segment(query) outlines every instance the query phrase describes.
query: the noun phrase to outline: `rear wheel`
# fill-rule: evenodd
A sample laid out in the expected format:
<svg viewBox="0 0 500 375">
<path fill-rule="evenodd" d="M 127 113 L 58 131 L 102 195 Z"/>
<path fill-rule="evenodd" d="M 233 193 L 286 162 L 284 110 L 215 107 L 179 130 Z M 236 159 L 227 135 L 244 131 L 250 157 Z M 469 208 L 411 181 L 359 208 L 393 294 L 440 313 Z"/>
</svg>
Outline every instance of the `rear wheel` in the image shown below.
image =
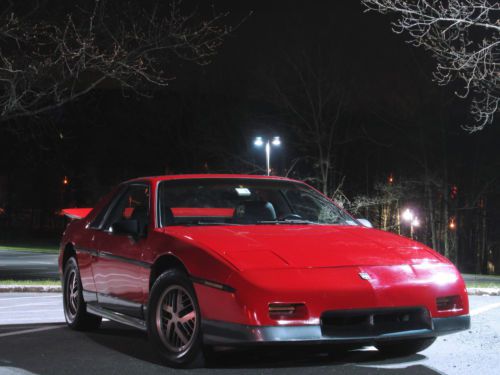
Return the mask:
<svg viewBox="0 0 500 375">
<path fill-rule="evenodd" d="M 151 290 L 150 301 L 148 307 L 148 334 L 167 363 L 171 367 L 191 368 L 204 366 L 204 357 L 200 325 L 201 321 L 201 315 L 194 289 L 189 279 L 184 273 L 177 270 L 169 270 L 162 274 L 155 282 Z"/>
<path fill-rule="evenodd" d="M 74 257 L 72 257 L 67 260 L 64 270 L 63 283 L 63 302 L 65 318 L 69 327 L 76 330 L 90 330 L 98 328 L 101 322 L 101 317 L 93 315 L 87 313 L 85 302 L 83 299 L 83 291 L 78 266 Z"/>
<path fill-rule="evenodd" d="M 404 356 L 411 355 L 424 350 L 433 344 L 436 339 L 435 337 L 430 337 L 432 338 L 414 339 L 410 340 L 398 341 L 380 342 L 375 345 L 378 350 L 382 353 L 392 356 Z"/>
</svg>

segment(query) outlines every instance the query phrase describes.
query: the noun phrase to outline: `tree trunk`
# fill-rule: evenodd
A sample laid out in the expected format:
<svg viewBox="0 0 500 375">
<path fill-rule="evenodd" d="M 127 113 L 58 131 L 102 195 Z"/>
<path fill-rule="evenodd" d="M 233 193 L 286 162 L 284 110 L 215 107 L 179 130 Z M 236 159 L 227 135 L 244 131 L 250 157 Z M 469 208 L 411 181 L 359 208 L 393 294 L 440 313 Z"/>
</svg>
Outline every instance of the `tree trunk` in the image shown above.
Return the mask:
<svg viewBox="0 0 500 375">
<path fill-rule="evenodd" d="M 483 207 L 481 211 L 481 222 L 482 226 L 481 237 L 480 260 L 480 266 L 481 273 L 487 273 L 487 227 L 486 204 L 486 198 L 483 198 Z"/>
<path fill-rule="evenodd" d="M 424 139 L 423 132 L 423 128 L 424 127 L 420 126 L 420 138 L 424 164 L 424 174 L 425 182 L 424 180 L 425 193 L 428 207 L 429 215 L 429 223 L 431 234 L 432 249 L 439 251 L 438 243 L 437 241 L 436 226 L 434 210 L 434 205 L 433 201 L 431 183 L 429 174 L 429 170 L 427 156 L 427 150 L 426 146 L 427 144 Z"/>
<path fill-rule="evenodd" d="M 449 229 L 449 196 L 448 181 L 447 148 L 446 143 L 447 139 L 446 135 L 446 131 L 444 128 L 442 131 L 443 153 L 443 184 L 442 188 L 443 196 L 443 233 L 444 251 L 444 255 L 448 258 L 450 258 Z"/>
</svg>

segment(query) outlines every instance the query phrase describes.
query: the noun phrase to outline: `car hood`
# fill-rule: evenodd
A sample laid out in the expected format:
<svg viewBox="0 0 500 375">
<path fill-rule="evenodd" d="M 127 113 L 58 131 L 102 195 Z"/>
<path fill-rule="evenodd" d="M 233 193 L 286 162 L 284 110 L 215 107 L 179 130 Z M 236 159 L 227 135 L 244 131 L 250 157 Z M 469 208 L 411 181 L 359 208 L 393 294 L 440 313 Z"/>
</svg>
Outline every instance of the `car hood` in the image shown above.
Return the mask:
<svg viewBox="0 0 500 375">
<path fill-rule="evenodd" d="M 433 251 L 414 241 L 384 231 L 354 226 L 314 225 L 255 225 L 251 226 L 193 226 L 187 227 L 175 226 L 164 228 L 165 233 L 192 244 L 217 252 L 240 270 L 274 268 L 305 268 L 394 265 L 439 262 Z"/>
</svg>

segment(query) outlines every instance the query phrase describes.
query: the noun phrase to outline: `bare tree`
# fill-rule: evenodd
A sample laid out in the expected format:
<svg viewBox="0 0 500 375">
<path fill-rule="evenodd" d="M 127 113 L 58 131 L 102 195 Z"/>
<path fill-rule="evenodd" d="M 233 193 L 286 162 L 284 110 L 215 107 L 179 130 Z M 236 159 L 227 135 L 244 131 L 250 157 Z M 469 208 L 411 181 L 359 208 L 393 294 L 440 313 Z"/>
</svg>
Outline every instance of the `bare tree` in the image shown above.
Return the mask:
<svg viewBox="0 0 500 375">
<path fill-rule="evenodd" d="M 291 169 L 300 161 L 313 167 L 306 169 L 315 171 L 312 175 L 302 177 L 318 186 L 323 193 L 331 195 L 336 185 L 334 177 L 338 170 L 337 165 L 338 146 L 349 141 L 351 136 L 349 127 L 350 123 L 343 118 L 349 105 L 350 95 L 349 85 L 344 82 L 339 68 L 338 55 L 332 50 L 318 47 L 316 48 L 295 50 L 293 54 L 283 53 L 278 65 L 274 69 L 264 72 L 261 76 L 267 88 L 266 99 L 276 107 L 281 113 L 281 119 L 300 143 L 296 144 L 297 149 L 301 154 L 301 160 L 295 160 Z"/>
<path fill-rule="evenodd" d="M 361 0 L 368 9 L 384 14 L 395 14 L 396 20 L 392 23 L 394 32 L 400 34 L 405 33 L 409 35 L 409 43 L 429 50 L 437 61 L 437 67 L 434 73 L 435 82 L 443 86 L 455 81 L 462 82 L 463 89 L 455 93 L 462 98 L 468 97 L 472 100 L 471 111 L 475 124 L 462 126 L 470 132 L 481 130 L 487 125 L 492 123 L 495 115 L 499 111 L 500 101 L 500 3 L 495 0 Z"/>
<path fill-rule="evenodd" d="M 136 2 L 126 3 L 119 1 L 92 0 L 82 1 L 68 9 L 63 7 L 64 14 L 48 17 L 43 6 L 34 7 L 34 10 L 20 14 L 13 1 L 0 7 L 0 123 L 16 118 L 41 114 L 59 107 L 88 93 L 97 87 L 108 86 L 117 87 L 147 96 L 152 88 L 167 86 L 175 76 L 175 60 L 186 61 L 202 65 L 209 63 L 230 31 L 222 22 L 228 14 L 212 12 L 210 17 L 203 19 L 197 11 L 187 13 L 181 10 L 181 0 L 173 0 L 165 4 L 159 1 L 149 6 Z"/>
</svg>

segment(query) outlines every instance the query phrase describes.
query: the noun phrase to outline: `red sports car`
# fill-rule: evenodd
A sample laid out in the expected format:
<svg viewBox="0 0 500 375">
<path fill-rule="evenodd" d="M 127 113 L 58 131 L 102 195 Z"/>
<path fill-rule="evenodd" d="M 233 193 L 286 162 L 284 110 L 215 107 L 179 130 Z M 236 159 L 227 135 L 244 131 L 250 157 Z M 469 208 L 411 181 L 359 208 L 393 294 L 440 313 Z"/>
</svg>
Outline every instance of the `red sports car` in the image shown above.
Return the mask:
<svg viewBox="0 0 500 375">
<path fill-rule="evenodd" d="M 243 175 L 180 175 L 133 179 L 118 186 L 92 209 L 67 209 L 66 214 L 74 218 L 62 237 L 59 265 L 63 283 L 65 316 L 69 326 L 75 329 L 92 329 L 98 327 L 103 317 L 147 331 L 168 364 L 179 367 L 198 366 L 203 363 L 206 347 L 259 344 L 323 344 L 374 345 L 381 351 L 396 354 L 415 353 L 428 347 L 438 336 L 470 328 L 468 299 L 465 286 L 460 274 L 450 261 L 424 245 L 396 235 L 366 227 L 319 192 L 304 183 L 284 178 Z"/>
</svg>

